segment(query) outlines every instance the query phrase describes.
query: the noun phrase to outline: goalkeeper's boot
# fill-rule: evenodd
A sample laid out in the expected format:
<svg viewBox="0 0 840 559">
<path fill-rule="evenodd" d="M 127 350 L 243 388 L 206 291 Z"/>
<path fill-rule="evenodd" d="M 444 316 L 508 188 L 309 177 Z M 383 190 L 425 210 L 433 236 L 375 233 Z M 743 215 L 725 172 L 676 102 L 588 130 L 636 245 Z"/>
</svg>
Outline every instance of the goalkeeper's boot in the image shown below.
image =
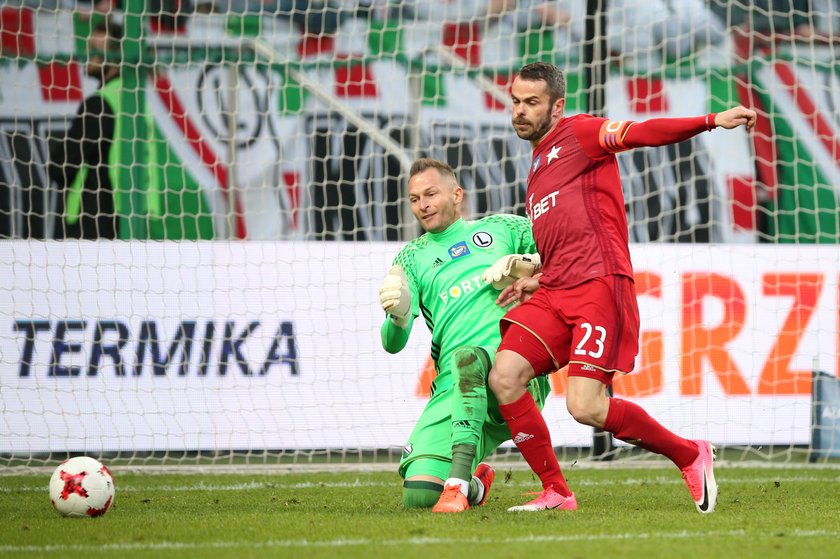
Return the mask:
<svg viewBox="0 0 840 559">
<path fill-rule="evenodd" d="M 432 509 L 432 513 L 457 513 L 466 511 L 470 508 L 467 498 L 461 490 L 461 484 L 452 485 L 446 484 L 442 493 L 438 501 Z"/>
<path fill-rule="evenodd" d="M 555 491 L 553 487 L 549 487 L 538 494 L 537 498 L 523 505 L 511 507 L 507 511 L 514 512 L 530 512 L 555 509 L 560 510 L 576 510 L 578 506 L 575 495 L 563 496 Z"/>
<path fill-rule="evenodd" d="M 715 508 L 718 490 L 714 475 L 713 464 L 716 457 L 716 448 L 709 441 L 701 440 L 695 440 L 699 450 L 698 456 L 692 464 L 681 470 L 683 478 L 700 513 L 707 514 L 713 512 Z"/>
<path fill-rule="evenodd" d="M 476 506 L 483 506 L 485 503 L 495 476 L 495 471 L 489 464 L 481 463 L 476 469 L 473 476 L 483 488 L 483 492 L 478 502 L 472 504 Z"/>
</svg>

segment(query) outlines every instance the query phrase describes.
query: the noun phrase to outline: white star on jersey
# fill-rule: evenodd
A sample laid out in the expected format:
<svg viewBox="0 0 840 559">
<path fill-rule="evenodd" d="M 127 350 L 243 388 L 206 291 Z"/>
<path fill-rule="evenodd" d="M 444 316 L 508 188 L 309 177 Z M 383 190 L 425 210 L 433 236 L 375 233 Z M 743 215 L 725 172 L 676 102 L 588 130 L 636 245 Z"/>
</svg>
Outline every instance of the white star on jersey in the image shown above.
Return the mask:
<svg viewBox="0 0 840 559">
<path fill-rule="evenodd" d="M 553 160 L 558 158 L 559 157 L 559 153 L 562 148 L 563 147 L 553 146 L 547 156 L 547 160 L 546 165 L 550 164 Z"/>
</svg>

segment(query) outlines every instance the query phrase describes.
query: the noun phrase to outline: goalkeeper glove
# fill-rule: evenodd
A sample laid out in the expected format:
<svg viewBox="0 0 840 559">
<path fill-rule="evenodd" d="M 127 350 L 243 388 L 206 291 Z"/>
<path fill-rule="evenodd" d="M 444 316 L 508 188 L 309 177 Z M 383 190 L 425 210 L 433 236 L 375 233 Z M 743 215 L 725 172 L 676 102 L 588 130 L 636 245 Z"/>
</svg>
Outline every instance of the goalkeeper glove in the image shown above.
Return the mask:
<svg viewBox="0 0 840 559">
<path fill-rule="evenodd" d="M 379 290 L 381 307 L 389 316 L 396 326 L 404 329 L 408 324 L 410 319 L 411 299 L 411 295 L 405 274 L 401 266 L 393 266 L 389 271 L 382 283 Z"/>
<path fill-rule="evenodd" d="M 516 279 L 533 276 L 539 268 L 541 263 L 539 254 L 513 254 L 504 256 L 499 259 L 482 274 L 482 279 L 487 283 L 500 290 L 514 283 Z"/>
</svg>

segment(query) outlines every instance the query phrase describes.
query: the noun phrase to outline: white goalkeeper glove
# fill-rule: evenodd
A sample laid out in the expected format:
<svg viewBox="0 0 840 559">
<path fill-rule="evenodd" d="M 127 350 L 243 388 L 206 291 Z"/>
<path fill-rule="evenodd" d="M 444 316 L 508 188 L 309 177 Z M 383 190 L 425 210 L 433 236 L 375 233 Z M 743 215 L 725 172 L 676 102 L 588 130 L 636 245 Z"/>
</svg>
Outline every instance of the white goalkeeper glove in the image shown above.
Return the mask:
<svg viewBox="0 0 840 559">
<path fill-rule="evenodd" d="M 410 320 L 411 302 L 411 295 L 406 277 L 404 271 L 401 266 L 393 266 L 389 271 L 382 283 L 379 290 L 381 307 L 389 316 L 396 326 L 404 329 L 408 324 Z"/>
<path fill-rule="evenodd" d="M 492 284 L 494 288 L 501 290 L 510 285 L 517 279 L 533 276 L 539 268 L 541 263 L 539 254 L 518 254 L 506 255 L 499 259 L 482 274 L 482 278 L 485 283 Z"/>
</svg>

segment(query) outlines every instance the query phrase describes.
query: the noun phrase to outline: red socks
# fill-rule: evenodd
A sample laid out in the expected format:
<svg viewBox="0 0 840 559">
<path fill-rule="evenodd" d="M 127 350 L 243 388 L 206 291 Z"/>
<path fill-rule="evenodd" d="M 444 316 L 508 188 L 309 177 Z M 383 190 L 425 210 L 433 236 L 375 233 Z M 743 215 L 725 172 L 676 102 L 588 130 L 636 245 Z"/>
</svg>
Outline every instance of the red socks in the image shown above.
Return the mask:
<svg viewBox="0 0 840 559">
<path fill-rule="evenodd" d="M 572 494 L 563 475 L 552 446 L 547 426 L 529 391 L 516 401 L 498 407 L 510 430 L 514 442 L 531 468 L 539 477 L 544 488 L 553 487 L 561 495 L 568 496 Z M 629 401 L 611 397 L 604 428 L 619 439 L 667 457 L 681 470 L 691 464 L 698 456 L 698 446 L 692 441 L 678 436 L 661 425 L 639 406 Z"/>
<path fill-rule="evenodd" d="M 606 419 L 604 423 L 604 430 L 611 432 L 616 438 L 655 453 L 666 456 L 681 469 L 691 464 L 697 457 L 699 452 L 697 446 L 693 441 L 680 437 L 668 430 L 651 417 L 645 410 L 632 402 L 615 398 L 610 398 L 610 403 Z"/>
<path fill-rule="evenodd" d="M 560 495 L 567 497 L 572 494 L 561 471 L 560 466 L 553 449 L 548 428 L 542 415 L 535 403 L 530 393 L 526 391 L 524 395 L 514 402 L 510 404 L 499 405 L 500 411 L 509 428 L 514 442 L 533 471 L 540 477 L 544 490 L 552 486 Z"/>
</svg>

